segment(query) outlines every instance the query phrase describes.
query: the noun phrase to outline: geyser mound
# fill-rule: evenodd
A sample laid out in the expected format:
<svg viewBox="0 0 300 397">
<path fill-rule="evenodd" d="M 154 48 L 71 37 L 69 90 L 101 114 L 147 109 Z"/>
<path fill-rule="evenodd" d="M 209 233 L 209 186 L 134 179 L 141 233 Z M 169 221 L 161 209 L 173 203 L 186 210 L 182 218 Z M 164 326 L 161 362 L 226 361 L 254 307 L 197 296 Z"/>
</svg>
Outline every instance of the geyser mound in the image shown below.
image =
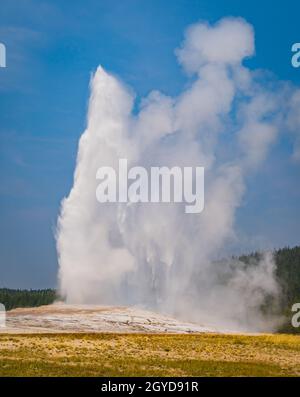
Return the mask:
<svg viewBox="0 0 300 397">
<path fill-rule="evenodd" d="M 97 305 L 68 305 L 61 303 L 54 304 L 32 308 L 22 308 L 14 309 L 8 312 L 6 328 L 3 328 L 2 332 L 17 333 L 47 333 L 52 332 L 56 333 L 67 332 L 98 332 L 131 333 L 183 333 L 216 332 L 214 328 L 181 321 L 176 319 L 136 307 L 113 306 Z"/>
</svg>

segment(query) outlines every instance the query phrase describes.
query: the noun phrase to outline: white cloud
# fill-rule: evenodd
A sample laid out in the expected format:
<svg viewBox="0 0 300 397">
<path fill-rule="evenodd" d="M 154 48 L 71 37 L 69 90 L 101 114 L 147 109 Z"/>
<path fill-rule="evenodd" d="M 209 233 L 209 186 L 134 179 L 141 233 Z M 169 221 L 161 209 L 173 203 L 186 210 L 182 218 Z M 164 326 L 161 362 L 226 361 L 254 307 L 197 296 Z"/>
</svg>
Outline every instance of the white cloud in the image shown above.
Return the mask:
<svg viewBox="0 0 300 397">
<path fill-rule="evenodd" d="M 200 23 L 193 25 L 187 29 L 182 47 L 176 51 L 179 61 L 185 68 L 188 72 L 198 72 L 201 67 L 207 63 L 228 64 L 234 65 L 239 63 L 245 58 L 254 54 L 254 35 L 252 26 L 241 18 L 224 18 L 216 24 L 212 26 L 205 23 Z"/>
</svg>

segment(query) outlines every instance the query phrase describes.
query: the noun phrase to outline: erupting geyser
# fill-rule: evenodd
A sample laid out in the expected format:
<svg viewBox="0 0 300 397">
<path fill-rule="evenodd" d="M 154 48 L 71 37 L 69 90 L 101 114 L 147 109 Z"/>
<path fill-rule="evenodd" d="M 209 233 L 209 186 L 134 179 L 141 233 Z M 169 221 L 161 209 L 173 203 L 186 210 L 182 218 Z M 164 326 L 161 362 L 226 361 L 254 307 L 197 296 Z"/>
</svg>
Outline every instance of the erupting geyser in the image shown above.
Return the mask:
<svg viewBox="0 0 300 397">
<path fill-rule="evenodd" d="M 176 52 L 179 61 L 186 71 L 195 77 L 187 89 L 175 99 L 153 90 L 141 103 L 137 113 L 132 112 L 134 100 L 133 93 L 115 77 L 99 66 L 92 79 L 87 127 L 80 139 L 73 187 L 68 197 L 63 200 L 57 233 L 57 244 L 60 268 L 59 279 L 61 292 L 69 303 L 140 305 L 180 317 L 186 320 L 236 330 L 271 330 L 275 323 L 274 319 L 265 317 L 259 309 L 266 296 L 276 296 L 278 290 L 274 275 L 274 262 L 269 254 L 255 266 L 247 267 L 241 263 L 220 262 L 215 261 L 234 234 L 235 211 L 240 205 L 245 189 L 245 177 L 260 167 L 278 132 L 278 101 L 241 62 L 254 53 L 254 38 L 252 27 L 242 19 L 227 18 L 212 26 L 201 23 L 188 28 L 183 44 Z M 96 199 L 97 182 L 96 177 L 97 169 L 102 166 L 118 168 L 119 159 L 127 159 L 129 166 L 205 167 L 205 208 L 201 214 L 186 214 L 183 208 L 184 203 L 99 203 Z"/>
</svg>

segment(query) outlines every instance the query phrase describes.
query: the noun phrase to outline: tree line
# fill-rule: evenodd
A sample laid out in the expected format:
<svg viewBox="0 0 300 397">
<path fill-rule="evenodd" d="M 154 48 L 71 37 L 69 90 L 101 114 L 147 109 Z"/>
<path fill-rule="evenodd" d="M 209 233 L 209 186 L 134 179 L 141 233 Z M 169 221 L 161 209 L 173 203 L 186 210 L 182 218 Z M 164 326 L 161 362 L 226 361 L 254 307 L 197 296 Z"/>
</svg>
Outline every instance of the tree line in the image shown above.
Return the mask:
<svg viewBox="0 0 300 397">
<path fill-rule="evenodd" d="M 6 310 L 9 310 L 20 307 L 35 307 L 43 305 L 47 305 L 53 303 L 57 298 L 56 290 L 52 289 L 27 290 L 17 289 L 0 288 L 0 302 L 4 305 Z"/>
</svg>

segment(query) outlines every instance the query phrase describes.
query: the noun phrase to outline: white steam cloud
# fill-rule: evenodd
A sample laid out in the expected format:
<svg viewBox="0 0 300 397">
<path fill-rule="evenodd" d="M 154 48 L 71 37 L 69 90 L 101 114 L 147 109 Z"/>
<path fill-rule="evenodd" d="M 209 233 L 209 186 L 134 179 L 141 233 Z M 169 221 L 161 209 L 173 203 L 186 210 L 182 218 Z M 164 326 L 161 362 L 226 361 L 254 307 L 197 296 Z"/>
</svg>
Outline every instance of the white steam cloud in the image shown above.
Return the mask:
<svg viewBox="0 0 300 397">
<path fill-rule="evenodd" d="M 252 27 L 242 18 L 225 18 L 215 25 L 200 23 L 188 28 L 183 44 L 176 52 L 179 62 L 194 77 L 188 88 L 174 99 L 155 90 L 142 100 L 138 113 L 133 113 L 134 95 L 122 82 L 99 66 L 92 79 L 87 128 L 80 139 L 73 187 L 68 197 L 63 200 L 58 224 L 57 241 L 60 268 L 59 279 L 61 292 L 70 303 L 139 304 L 193 321 L 233 330 L 272 330 L 276 323 L 272 318 L 266 319 L 260 309 L 266 296 L 277 296 L 278 289 L 274 276 L 275 267 L 270 255 L 265 256 L 256 266 L 248 267 L 242 263 L 216 262 L 229 241 L 234 237 L 235 210 L 240 206 L 246 188 L 245 177 L 259 169 L 283 124 L 296 123 L 294 113 L 283 117 L 280 95 L 272 93 L 260 81 L 260 76 L 243 66 L 242 61 L 254 54 L 254 35 Z M 95 195 L 97 186 L 96 171 L 101 166 L 117 167 L 119 158 L 128 158 L 128 166 L 205 166 L 205 210 L 200 214 L 186 214 L 181 204 L 128 204 L 114 203 L 99 204 Z"/>
</svg>

